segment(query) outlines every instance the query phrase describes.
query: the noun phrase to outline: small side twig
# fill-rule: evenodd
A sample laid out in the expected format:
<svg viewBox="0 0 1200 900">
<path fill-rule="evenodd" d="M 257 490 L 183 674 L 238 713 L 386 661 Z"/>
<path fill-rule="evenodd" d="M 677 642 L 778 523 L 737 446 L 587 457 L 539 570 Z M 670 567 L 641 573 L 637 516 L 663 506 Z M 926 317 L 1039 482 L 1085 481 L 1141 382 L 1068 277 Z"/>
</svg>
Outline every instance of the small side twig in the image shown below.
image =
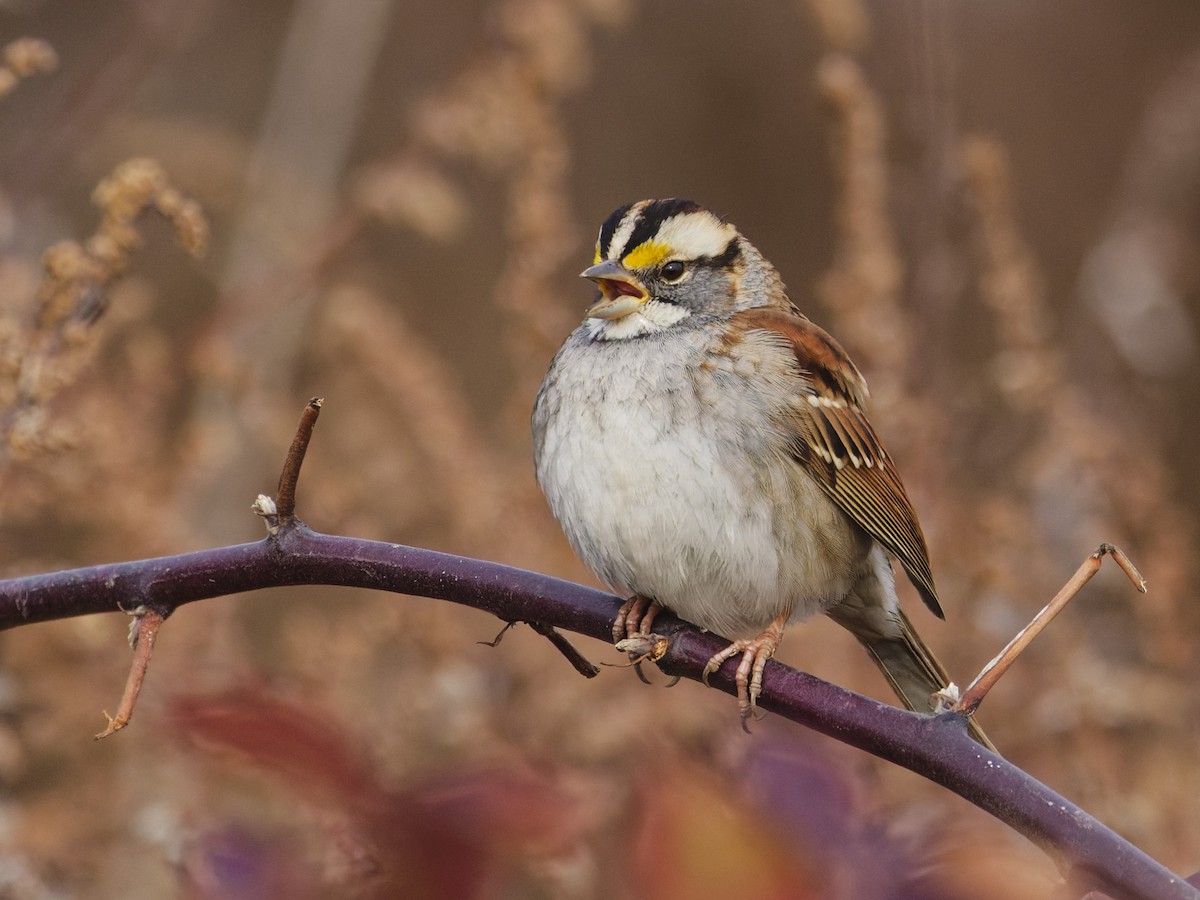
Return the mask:
<svg viewBox="0 0 1200 900">
<path fill-rule="evenodd" d="M 569 640 L 552 626 L 535 622 L 528 622 L 529 626 L 536 632 L 547 638 L 551 643 L 572 665 L 584 677 L 591 678 L 599 674 L 599 668 L 580 653 Z M 498 646 L 507 632 L 519 623 L 516 621 L 508 621 L 492 641 L 476 641 L 480 645 L 494 648 Z"/>
<path fill-rule="evenodd" d="M 306 405 L 282 469 L 275 500 L 276 514 L 282 522 L 294 518 L 295 508 L 296 488 L 302 464 L 310 442 L 315 424 L 323 404 L 323 398 L 313 398 Z"/>
<path fill-rule="evenodd" d="M 276 500 L 261 494 L 251 508 L 266 520 L 270 535 L 277 536 L 284 525 L 294 521 L 296 488 L 301 467 L 323 402 L 321 398 L 312 398 L 305 408 L 282 469 Z M 158 630 L 172 608 L 162 610 L 143 605 L 129 613 L 135 618 L 130 628 L 129 641 L 134 654 L 126 684 L 116 715 L 111 717 L 105 712 L 108 723 L 105 729 L 93 737 L 97 740 L 105 738 L 126 727 L 131 719 L 136 702 L 145 679 Z"/>
<path fill-rule="evenodd" d="M 1146 593 L 1146 582 L 1124 552 L 1112 544 L 1105 543 L 1087 557 L 1073 576 L 1050 602 L 1008 644 L 994 659 L 989 662 L 962 695 L 955 706 L 955 711 L 969 716 L 976 710 L 991 689 L 1007 671 L 1030 643 L 1079 592 L 1100 568 L 1102 560 L 1106 555 L 1111 555 L 1139 592 Z"/>
<path fill-rule="evenodd" d="M 530 627 L 539 634 L 547 638 L 550 642 L 573 666 L 583 677 L 592 678 L 599 674 L 600 669 L 580 653 L 568 639 L 551 625 L 535 622 L 529 622 Z"/>
<path fill-rule="evenodd" d="M 93 736 L 95 740 L 103 739 L 126 727 L 131 719 L 135 705 L 144 681 L 158 631 L 165 618 L 164 614 L 158 610 L 145 606 L 140 606 L 129 613 L 134 619 L 130 626 L 129 641 L 134 654 L 124 691 L 116 715 L 111 717 L 105 712 L 108 722 L 105 730 Z"/>
</svg>

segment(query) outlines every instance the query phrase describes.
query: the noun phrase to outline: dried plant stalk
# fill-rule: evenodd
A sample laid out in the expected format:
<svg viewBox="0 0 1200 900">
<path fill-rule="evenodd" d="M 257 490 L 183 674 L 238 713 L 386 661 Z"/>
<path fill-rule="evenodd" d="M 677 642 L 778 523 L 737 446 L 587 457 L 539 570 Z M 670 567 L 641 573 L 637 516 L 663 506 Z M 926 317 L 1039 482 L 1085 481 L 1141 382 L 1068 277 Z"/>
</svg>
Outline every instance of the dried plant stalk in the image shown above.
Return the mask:
<svg viewBox="0 0 1200 900">
<path fill-rule="evenodd" d="M 981 225 L 978 244 L 982 258 L 981 292 L 997 326 L 998 348 L 991 371 L 997 390 L 1014 411 L 1037 423 L 1013 468 L 1031 504 L 1036 491 L 1041 493 L 1043 507 L 1074 511 L 1071 515 L 1045 523 L 1061 544 L 1067 532 L 1083 543 L 1092 533 L 1121 529 L 1125 516 L 1138 515 L 1136 532 L 1159 589 L 1135 611 L 1151 626 L 1144 635 L 1147 657 L 1185 667 L 1191 654 L 1178 623 L 1190 618 L 1177 603 L 1191 580 L 1188 553 L 1182 549 L 1192 528 L 1171 491 L 1162 452 L 1146 434 L 1133 442 L 1097 412 L 1097 407 L 1067 376 L 1061 353 L 1052 341 L 1053 317 L 1034 256 L 1019 233 L 1011 195 L 1011 177 L 1005 152 L 993 140 L 975 136 L 963 142 L 962 157 L 970 201 Z M 1023 525 L 1019 530 L 1022 540 L 1032 541 L 1035 533 Z M 1027 558 L 1038 559 L 1044 555 L 1030 544 Z M 1105 485 L 1112 497 L 1101 494 L 1091 485 Z M 1064 472 L 1076 473 L 1072 480 L 1061 477 Z"/>
<path fill-rule="evenodd" d="M 43 257 L 45 272 L 37 293 L 36 308 L 27 322 L 8 322 L 0 335 L 0 467 L 13 456 L 24 458 L 53 447 L 47 444 L 47 405 L 56 394 L 75 380 L 94 354 L 93 327 L 106 311 L 109 286 L 128 269 L 132 252 L 141 244 L 135 221 L 146 209 L 157 212 L 169 221 L 181 246 L 193 256 L 201 256 L 207 248 L 208 227 L 198 205 L 173 187 L 159 164 L 149 159 L 132 159 L 118 166 L 94 191 L 93 200 L 104 213 L 94 234 L 82 242 L 64 241 L 48 249 Z"/>
<path fill-rule="evenodd" d="M 7 44 L 0 52 L 0 99 L 12 92 L 20 82 L 34 75 L 52 72 L 58 67 L 58 58 L 52 46 L 46 41 L 33 38 L 21 38 Z"/>
<path fill-rule="evenodd" d="M 828 54 L 818 68 L 818 82 L 833 114 L 834 163 L 838 180 L 838 200 L 835 212 L 838 243 L 833 267 L 818 286 L 820 296 L 834 316 L 833 331 L 849 344 L 871 375 L 875 391 L 899 392 L 904 385 L 913 339 L 900 299 L 905 268 L 889 221 L 887 193 L 886 129 L 878 98 L 867 83 L 858 64 L 848 55 Z"/>
</svg>

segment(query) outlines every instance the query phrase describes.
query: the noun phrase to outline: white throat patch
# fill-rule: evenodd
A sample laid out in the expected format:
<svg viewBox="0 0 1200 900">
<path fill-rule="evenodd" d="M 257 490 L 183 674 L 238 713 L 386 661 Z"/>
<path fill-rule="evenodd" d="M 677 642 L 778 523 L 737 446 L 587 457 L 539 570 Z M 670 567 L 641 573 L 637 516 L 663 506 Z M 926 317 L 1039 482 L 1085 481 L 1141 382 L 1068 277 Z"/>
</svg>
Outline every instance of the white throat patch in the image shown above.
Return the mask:
<svg viewBox="0 0 1200 900">
<path fill-rule="evenodd" d="M 615 320 L 592 318 L 586 320 L 589 336 L 594 340 L 622 340 L 662 331 L 690 316 L 690 311 L 676 305 L 649 299 L 640 310 Z"/>
</svg>

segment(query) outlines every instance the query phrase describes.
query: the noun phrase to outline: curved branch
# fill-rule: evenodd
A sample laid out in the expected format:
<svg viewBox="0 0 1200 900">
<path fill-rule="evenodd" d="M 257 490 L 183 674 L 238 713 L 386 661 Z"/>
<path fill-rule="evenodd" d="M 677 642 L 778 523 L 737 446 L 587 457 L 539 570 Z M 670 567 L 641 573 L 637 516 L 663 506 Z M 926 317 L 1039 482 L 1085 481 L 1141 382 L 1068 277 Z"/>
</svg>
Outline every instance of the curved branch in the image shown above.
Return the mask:
<svg viewBox="0 0 1200 900">
<path fill-rule="evenodd" d="M 72 616 L 122 610 L 134 602 L 169 615 L 176 607 L 193 601 L 263 588 L 305 584 L 327 584 L 377 589 L 447 600 L 490 612 L 501 619 L 561 628 L 608 642 L 620 599 L 602 592 L 562 580 L 493 563 L 406 546 L 316 533 L 294 519 L 263 541 L 184 554 L 0 581 L 0 629 Z M 1079 889 L 1100 889 L 1115 897 L 1200 899 L 1198 891 L 1058 794 L 967 736 L 964 718 L 955 713 L 921 715 L 883 704 L 773 661 L 767 665 L 759 706 L 913 771 L 957 793 L 1065 860 Z M 658 664 L 666 673 L 699 680 L 706 663 L 726 643 L 664 613 L 656 622 L 656 631 L 670 640 Z M 709 678 L 711 686 L 735 694 L 730 665 Z"/>
</svg>

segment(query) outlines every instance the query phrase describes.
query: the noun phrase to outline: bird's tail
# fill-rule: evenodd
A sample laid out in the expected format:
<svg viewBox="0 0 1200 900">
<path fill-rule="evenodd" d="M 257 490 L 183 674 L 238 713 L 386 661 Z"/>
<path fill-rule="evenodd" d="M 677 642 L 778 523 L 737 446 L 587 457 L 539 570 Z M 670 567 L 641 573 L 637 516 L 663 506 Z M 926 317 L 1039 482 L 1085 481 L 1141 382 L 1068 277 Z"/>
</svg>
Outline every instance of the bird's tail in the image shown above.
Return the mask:
<svg viewBox="0 0 1200 900">
<path fill-rule="evenodd" d="M 879 628 L 874 616 L 863 617 L 854 610 L 836 607 L 828 613 L 837 622 L 851 631 L 868 652 L 905 706 L 911 710 L 927 713 L 931 711 L 931 696 L 948 685 L 951 681 L 946 671 L 922 640 L 903 611 L 897 607 L 888 617 L 887 633 Z M 972 717 L 968 722 L 969 736 L 985 747 L 994 751 L 995 747 Z"/>
</svg>

